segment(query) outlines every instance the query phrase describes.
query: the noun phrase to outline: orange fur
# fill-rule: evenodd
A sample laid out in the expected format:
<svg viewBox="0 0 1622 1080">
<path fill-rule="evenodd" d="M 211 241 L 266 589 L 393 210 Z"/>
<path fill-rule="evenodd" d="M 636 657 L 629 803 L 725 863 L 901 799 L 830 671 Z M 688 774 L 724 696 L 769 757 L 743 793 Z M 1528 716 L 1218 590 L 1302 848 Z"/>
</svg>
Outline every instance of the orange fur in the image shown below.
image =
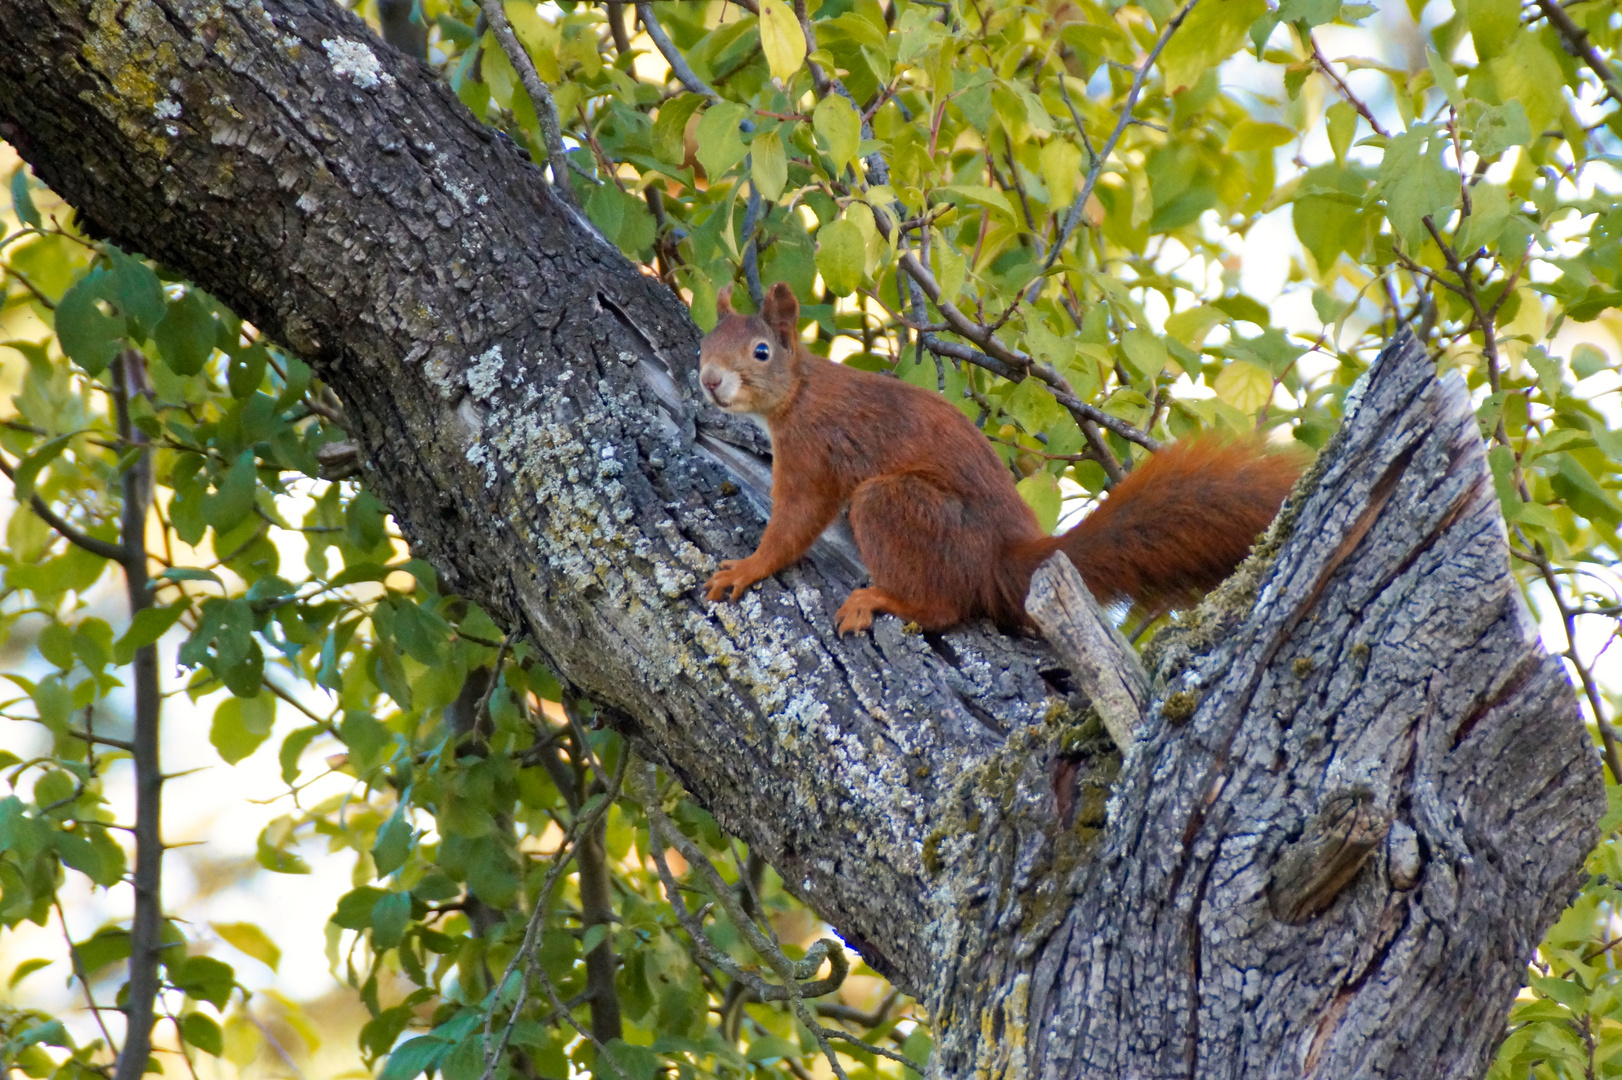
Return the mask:
<svg viewBox="0 0 1622 1080">
<path fill-rule="evenodd" d="M 1062 536 L 1045 535 L 996 452 L 963 413 L 942 398 L 902 381 L 835 364 L 805 351 L 797 335 L 798 302 L 786 285 L 774 285 L 758 317 L 735 314 L 726 290 L 719 299 L 720 322 L 701 344 L 701 381 L 713 401 L 730 411 L 756 414 L 765 420 L 774 445 L 773 512 L 755 552 L 743 560 L 727 560 L 706 585 L 708 599 L 737 598 L 746 588 L 798 560 L 844 505 L 874 585 L 854 591 L 835 615 L 840 634 L 866 629 L 880 611 L 938 630 L 983 615 L 1008 628 L 1026 623 L 1023 602 L 1035 567 L 1055 550 L 1064 550 L 1101 602 L 1124 597 L 1161 605 L 1183 604 L 1230 573 L 1280 505 L 1300 468 L 1292 457 L 1265 452 L 1257 442 L 1204 438 L 1168 448 L 1142 464 L 1081 524 Z"/>
</svg>

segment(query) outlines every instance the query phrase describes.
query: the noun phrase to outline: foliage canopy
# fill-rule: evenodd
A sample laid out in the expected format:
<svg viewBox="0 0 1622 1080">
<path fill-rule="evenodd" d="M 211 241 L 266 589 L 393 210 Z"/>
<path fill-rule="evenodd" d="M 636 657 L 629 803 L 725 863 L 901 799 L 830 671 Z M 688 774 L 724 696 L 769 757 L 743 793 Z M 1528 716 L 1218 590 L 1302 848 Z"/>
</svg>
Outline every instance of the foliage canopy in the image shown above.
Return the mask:
<svg viewBox="0 0 1622 1080">
<path fill-rule="evenodd" d="M 762 282 L 787 281 L 800 296 L 812 350 L 943 392 L 987 432 L 1047 527 L 1104 492 L 1136 458 L 1200 429 L 1269 429 L 1319 448 L 1377 348 L 1404 322 L 1472 389 L 1522 581 L 1567 658 L 1614 777 L 1621 766 L 1596 665 L 1618 635 L 1622 460 L 1616 351 L 1622 343 L 1622 208 L 1617 204 L 1622 85 L 1611 66 L 1621 21 L 1612 3 L 1410 2 L 1406 15 L 1330 0 L 1097 3 L 1090 0 L 689 0 L 641 5 L 417 0 L 410 15 L 430 61 L 469 109 L 558 170 L 601 233 L 690 300 L 695 321 L 710 326 L 722 284 L 759 300 Z M 773 876 L 672 785 L 650 786 L 616 737 L 476 605 L 444 592 L 361 483 L 341 404 L 307 368 L 192 284 L 76 230 L 65 207 L 18 167 L 0 253 L 11 404 L 0 431 L 0 458 L 16 492 L 6 528 L 0 631 L 10 634 L 8 735 L 0 813 L 0 926 L 49 922 L 70 873 L 117 893 L 131 879 L 133 819 L 107 798 L 108 777 L 132 768 L 129 663 L 160 642 L 186 673 L 170 690 L 210 713 L 209 740 L 228 766 L 262 750 L 279 710 L 300 720 L 275 748 L 292 800 L 258 837 L 258 863 L 267 873 L 304 874 L 315 837 L 355 868 L 328 926 L 333 969 L 370 1011 L 358 1045 L 384 1078 L 509 1076 L 809 1073 L 824 1021 L 921 1063 L 929 1051 L 927 1019 L 880 988 L 863 1000 L 767 1000 L 757 966 L 810 982 L 822 968 L 815 924 Z M 1585 889 L 1547 939 L 1492 1075 L 1622 1075 L 1622 1002 L 1615 971 L 1616 832 L 1605 833 Z M 255 1002 L 179 911 L 163 924 L 160 1057 L 213 1055 L 246 1069 L 266 1048 Z M 109 1061 L 118 1026 L 1 1005 L 0 1066 L 32 1076 L 83 1077 Z M 132 955 L 127 921 L 71 942 L 71 968 L 85 995 L 110 1005 Z M 1332 55 L 1380 19 L 1407 44 L 1411 62 Z M 104 595 L 134 559 L 151 571 L 151 589 L 130 613 L 109 617 Z M 264 928 L 230 923 L 214 935 L 274 968 L 279 951 Z M 837 1065 L 851 1076 L 900 1076 L 903 1066 L 845 1041 Z M 350 780 L 344 793 L 305 806 L 296 795 L 332 772 Z M 13 967 L 10 990 L 23 1001 L 44 957 Z"/>
</svg>

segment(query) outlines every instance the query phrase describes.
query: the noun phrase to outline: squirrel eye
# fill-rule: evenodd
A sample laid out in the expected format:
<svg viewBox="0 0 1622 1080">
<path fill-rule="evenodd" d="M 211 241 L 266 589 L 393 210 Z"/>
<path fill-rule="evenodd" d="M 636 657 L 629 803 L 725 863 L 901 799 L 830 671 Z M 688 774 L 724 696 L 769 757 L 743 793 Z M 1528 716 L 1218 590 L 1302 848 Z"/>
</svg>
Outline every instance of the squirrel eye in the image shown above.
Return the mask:
<svg viewBox="0 0 1622 1080">
<path fill-rule="evenodd" d="M 769 360 L 771 354 L 769 345 L 764 342 L 758 342 L 754 347 L 753 353 L 755 360 L 763 362 Z"/>
</svg>

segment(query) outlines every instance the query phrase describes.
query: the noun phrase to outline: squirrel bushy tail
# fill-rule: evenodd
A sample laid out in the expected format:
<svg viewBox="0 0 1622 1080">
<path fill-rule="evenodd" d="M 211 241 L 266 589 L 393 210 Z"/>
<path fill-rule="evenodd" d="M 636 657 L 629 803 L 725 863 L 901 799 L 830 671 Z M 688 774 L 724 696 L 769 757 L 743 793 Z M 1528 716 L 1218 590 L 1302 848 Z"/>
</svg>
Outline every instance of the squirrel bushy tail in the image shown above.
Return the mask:
<svg viewBox="0 0 1622 1080">
<path fill-rule="evenodd" d="M 1171 444 L 1139 464 L 1087 517 L 1071 530 L 1049 541 L 1030 570 L 1055 549 L 1065 551 L 1100 604 L 1129 599 L 1158 610 L 1187 605 L 1230 575 L 1277 512 L 1302 469 L 1302 458 L 1293 452 L 1268 450 L 1259 438 L 1227 438 L 1209 435 Z"/>
</svg>

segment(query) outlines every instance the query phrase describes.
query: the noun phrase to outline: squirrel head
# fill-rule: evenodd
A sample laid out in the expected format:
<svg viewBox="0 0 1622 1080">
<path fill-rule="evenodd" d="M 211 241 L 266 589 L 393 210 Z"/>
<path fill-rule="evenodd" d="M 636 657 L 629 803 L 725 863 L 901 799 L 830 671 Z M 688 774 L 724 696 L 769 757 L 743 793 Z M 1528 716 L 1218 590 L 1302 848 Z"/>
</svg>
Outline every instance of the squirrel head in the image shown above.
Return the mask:
<svg viewBox="0 0 1622 1080">
<path fill-rule="evenodd" d="M 769 416 L 787 401 L 797 385 L 798 301 L 787 283 L 778 282 L 768 292 L 758 316 L 735 313 L 730 305 L 731 285 L 724 287 L 717 296 L 718 323 L 701 342 L 700 382 L 708 399 L 728 412 Z"/>
</svg>

